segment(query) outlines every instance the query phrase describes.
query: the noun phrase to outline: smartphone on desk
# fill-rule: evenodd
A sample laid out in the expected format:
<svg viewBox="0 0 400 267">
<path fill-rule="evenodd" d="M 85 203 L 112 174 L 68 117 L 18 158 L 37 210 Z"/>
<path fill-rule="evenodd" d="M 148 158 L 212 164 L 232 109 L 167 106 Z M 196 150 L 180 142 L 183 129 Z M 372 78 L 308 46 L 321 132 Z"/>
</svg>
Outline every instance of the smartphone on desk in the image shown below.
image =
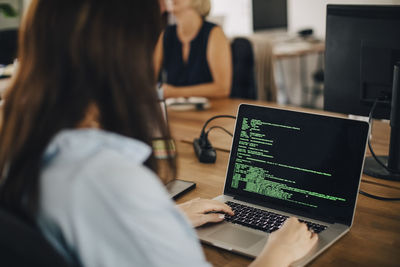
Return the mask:
<svg viewBox="0 0 400 267">
<path fill-rule="evenodd" d="M 189 181 L 182 180 L 178 179 L 176 179 L 166 184 L 167 191 L 168 191 L 172 199 L 174 199 L 174 200 L 193 189 L 196 187 L 196 183 Z"/>
</svg>

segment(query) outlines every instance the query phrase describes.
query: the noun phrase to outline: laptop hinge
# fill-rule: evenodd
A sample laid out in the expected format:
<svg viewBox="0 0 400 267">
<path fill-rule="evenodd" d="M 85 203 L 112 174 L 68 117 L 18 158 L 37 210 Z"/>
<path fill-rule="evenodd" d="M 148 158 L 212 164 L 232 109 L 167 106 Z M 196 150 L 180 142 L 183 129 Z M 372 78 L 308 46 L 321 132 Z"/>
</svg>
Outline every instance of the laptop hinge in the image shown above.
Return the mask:
<svg viewBox="0 0 400 267">
<path fill-rule="evenodd" d="M 325 222 L 331 224 L 335 223 L 335 220 L 332 218 L 328 218 L 310 214 L 305 212 L 299 211 L 289 208 L 283 208 L 273 204 L 260 201 L 240 196 L 234 196 L 234 199 L 237 200 L 247 202 L 264 207 L 273 209 L 278 211 L 280 210 L 284 212 L 289 213 L 300 216 L 305 217 L 316 220 Z"/>
</svg>

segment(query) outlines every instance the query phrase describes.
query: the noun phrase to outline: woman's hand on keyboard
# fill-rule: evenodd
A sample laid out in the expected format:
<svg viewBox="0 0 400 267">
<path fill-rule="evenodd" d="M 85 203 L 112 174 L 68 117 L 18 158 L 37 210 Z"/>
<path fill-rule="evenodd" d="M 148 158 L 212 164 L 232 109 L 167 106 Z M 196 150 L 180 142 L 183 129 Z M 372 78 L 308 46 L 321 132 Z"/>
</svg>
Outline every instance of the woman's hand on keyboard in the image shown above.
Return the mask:
<svg viewBox="0 0 400 267">
<path fill-rule="evenodd" d="M 307 225 L 304 223 L 299 222 L 297 218 L 292 217 L 292 218 L 287 219 L 283 226 L 278 230 L 270 234 L 268 241 L 259 257 L 250 265 L 254 267 L 261 266 L 289 266 L 290 264 L 306 255 L 312 248 L 317 243 L 318 235 L 308 230 Z"/>
<path fill-rule="evenodd" d="M 216 223 L 224 220 L 225 213 L 230 215 L 234 214 L 231 208 L 227 205 L 221 202 L 214 200 L 196 198 L 192 200 L 179 205 L 178 206 L 183 212 L 187 217 L 193 226 L 193 227 L 197 227 L 203 225 L 207 223 L 212 222 Z"/>
</svg>

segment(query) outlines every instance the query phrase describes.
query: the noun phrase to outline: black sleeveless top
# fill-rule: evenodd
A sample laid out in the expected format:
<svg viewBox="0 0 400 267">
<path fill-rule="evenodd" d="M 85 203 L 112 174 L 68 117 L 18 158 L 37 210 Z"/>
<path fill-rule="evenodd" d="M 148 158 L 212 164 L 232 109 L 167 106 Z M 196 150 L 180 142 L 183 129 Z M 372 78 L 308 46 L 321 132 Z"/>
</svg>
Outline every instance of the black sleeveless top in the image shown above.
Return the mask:
<svg viewBox="0 0 400 267">
<path fill-rule="evenodd" d="M 183 62 L 182 49 L 182 44 L 178 38 L 177 33 L 177 25 L 172 25 L 167 27 L 164 34 L 163 45 L 163 71 L 165 75 L 166 82 L 174 86 L 185 86 L 196 85 L 204 83 L 209 83 L 213 81 L 211 73 L 207 60 L 207 47 L 210 33 L 215 24 L 204 21 L 202 26 L 198 34 L 191 42 L 189 55 L 187 63 Z"/>
</svg>

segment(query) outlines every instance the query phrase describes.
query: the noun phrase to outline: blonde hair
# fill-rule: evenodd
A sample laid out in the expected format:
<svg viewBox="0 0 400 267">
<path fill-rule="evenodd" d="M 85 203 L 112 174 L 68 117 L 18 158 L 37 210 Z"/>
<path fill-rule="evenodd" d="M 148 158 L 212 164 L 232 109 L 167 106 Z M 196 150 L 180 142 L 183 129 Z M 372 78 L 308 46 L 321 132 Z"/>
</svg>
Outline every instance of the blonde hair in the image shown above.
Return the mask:
<svg viewBox="0 0 400 267">
<path fill-rule="evenodd" d="M 210 12 L 211 6 L 210 0 L 192 0 L 192 6 L 200 16 L 204 18 L 208 16 Z"/>
</svg>

